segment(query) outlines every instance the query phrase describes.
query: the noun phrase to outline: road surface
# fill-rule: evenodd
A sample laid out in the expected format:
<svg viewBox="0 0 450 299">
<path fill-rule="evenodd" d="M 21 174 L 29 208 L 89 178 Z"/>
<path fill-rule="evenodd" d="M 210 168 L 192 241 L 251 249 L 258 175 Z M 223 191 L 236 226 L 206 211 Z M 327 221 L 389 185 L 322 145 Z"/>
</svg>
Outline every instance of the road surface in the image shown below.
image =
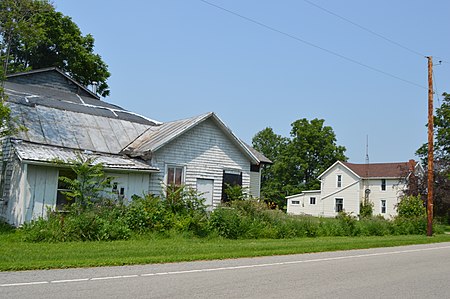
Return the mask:
<svg viewBox="0 0 450 299">
<path fill-rule="evenodd" d="M 450 298 L 450 242 L 444 243 L 384 248 L 295 255 L 178 263 L 115 267 L 9 272 L 0 272 L 0 298 L 279 298 Z"/>
</svg>

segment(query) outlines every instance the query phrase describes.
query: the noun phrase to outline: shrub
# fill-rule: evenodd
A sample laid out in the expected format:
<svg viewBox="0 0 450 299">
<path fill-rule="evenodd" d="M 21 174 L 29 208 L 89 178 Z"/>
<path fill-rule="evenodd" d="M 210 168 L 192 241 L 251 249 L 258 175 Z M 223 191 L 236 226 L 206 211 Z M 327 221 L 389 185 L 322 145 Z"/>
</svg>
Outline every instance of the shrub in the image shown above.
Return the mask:
<svg viewBox="0 0 450 299">
<path fill-rule="evenodd" d="M 242 218 L 237 210 L 233 208 L 225 207 L 219 207 L 211 213 L 209 224 L 211 229 L 215 231 L 220 236 L 231 239 L 236 239 L 241 236 L 243 231 L 241 227 L 241 220 Z"/>
<path fill-rule="evenodd" d="M 427 230 L 427 221 L 426 217 L 421 216 L 419 217 L 396 217 L 393 222 L 393 234 L 399 235 L 418 234 L 426 234 Z"/>
<path fill-rule="evenodd" d="M 392 222 L 384 219 L 385 218 L 373 217 L 371 218 L 364 218 L 357 222 L 358 230 L 359 235 L 364 236 L 380 236 L 389 235 L 391 234 L 393 230 L 392 226 Z"/>
<path fill-rule="evenodd" d="M 426 209 L 423 201 L 420 197 L 420 195 L 416 196 L 403 196 L 397 206 L 398 216 L 398 217 L 413 218 L 418 217 L 422 217 L 426 216 Z"/>
<path fill-rule="evenodd" d="M 364 200 L 364 201 L 360 203 L 360 219 L 368 218 L 372 217 L 373 213 L 373 203 L 367 200 Z"/>
<path fill-rule="evenodd" d="M 112 177 L 105 175 L 103 164 L 99 163 L 96 163 L 96 158 L 90 157 L 86 158 L 81 155 L 77 155 L 76 159 L 69 160 L 71 170 L 78 176 L 74 179 L 66 177 L 60 177 L 59 179 L 67 185 L 69 190 L 63 193 L 73 202 L 83 207 L 96 203 L 95 201 L 102 198 L 102 194 L 107 193 L 105 190 L 111 186 Z M 55 161 L 58 163 L 63 163 L 60 161 Z"/>
<path fill-rule="evenodd" d="M 341 232 L 342 232 L 344 236 L 355 236 L 359 234 L 357 224 L 356 226 L 357 221 L 356 217 L 350 213 L 343 212 L 339 212 L 338 216 L 335 217 L 338 221 L 338 222 L 341 227 Z"/>
<path fill-rule="evenodd" d="M 128 206 L 125 213 L 125 220 L 128 225 L 133 231 L 142 232 L 146 230 L 163 231 L 171 228 L 172 225 L 170 221 L 164 206 L 160 198 L 152 195 L 146 195 L 143 197 L 134 196 L 131 202 Z"/>
<path fill-rule="evenodd" d="M 113 203 L 108 200 L 104 200 L 89 208 L 80 209 L 78 205 L 70 206 L 66 212 L 61 212 L 49 211 L 47 214 L 47 219 L 41 218 L 25 224 L 22 228 L 25 241 L 38 242 L 44 241 L 49 242 L 113 240 L 126 239 L 130 237 L 131 232 L 123 216 L 124 208 L 122 204 Z"/>
</svg>

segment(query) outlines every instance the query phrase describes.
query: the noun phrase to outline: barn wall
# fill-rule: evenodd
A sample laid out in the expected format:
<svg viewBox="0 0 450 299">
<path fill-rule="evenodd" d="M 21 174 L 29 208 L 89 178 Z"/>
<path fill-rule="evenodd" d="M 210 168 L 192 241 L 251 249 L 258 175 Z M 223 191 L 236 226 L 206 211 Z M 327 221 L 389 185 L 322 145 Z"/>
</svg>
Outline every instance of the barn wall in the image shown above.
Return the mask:
<svg viewBox="0 0 450 299">
<path fill-rule="evenodd" d="M 167 182 L 166 171 L 168 165 L 181 166 L 185 168 L 185 184 L 189 187 L 196 188 L 197 179 L 211 179 L 214 181 L 213 196 L 213 206 L 217 206 L 221 201 L 223 170 L 238 173 L 242 173 L 242 182 L 243 188 L 250 189 L 250 161 L 210 118 L 185 133 L 155 152 L 152 158 L 152 165 L 157 167 L 162 171 L 152 175 L 150 183 L 150 192 L 154 194 L 161 194 L 165 183 Z"/>
<path fill-rule="evenodd" d="M 117 192 L 120 196 L 121 188 L 123 188 L 123 198 L 125 202 L 131 202 L 133 195 L 142 196 L 149 193 L 149 189 L 150 175 L 149 173 L 138 173 L 114 172 L 108 171 L 106 175 L 114 177 L 113 182 L 117 182 Z"/>
<path fill-rule="evenodd" d="M 47 167 L 32 165 L 28 165 L 27 173 L 26 192 L 25 194 L 29 195 L 29 198 L 24 199 L 25 218 L 24 219 L 25 222 L 42 217 L 46 217 L 48 208 L 53 209 L 56 204 L 56 193 L 58 182 L 58 169 L 51 167 Z"/>
</svg>

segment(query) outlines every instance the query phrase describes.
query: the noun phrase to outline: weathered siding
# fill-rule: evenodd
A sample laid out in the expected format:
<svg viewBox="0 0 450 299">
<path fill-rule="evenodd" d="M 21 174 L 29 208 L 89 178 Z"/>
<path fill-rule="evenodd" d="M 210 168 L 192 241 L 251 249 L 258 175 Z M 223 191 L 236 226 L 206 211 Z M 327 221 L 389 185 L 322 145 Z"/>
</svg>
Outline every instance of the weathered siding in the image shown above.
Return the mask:
<svg viewBox="0 0 450 299">
<path fill-rule="evenodd" d="M 8 217 L 7 216 L 7 205 L 9 197 L 11 184 L 12 170 L 13 162 L 12 164 L 13 154 L 9 138 L 2 138 L 0 141 L 1 145 L 0 158 L 0 214 L 0 220 L 7 221 Z"/>
<path fill-rule="evenodd" d="M 9 199 L 8 199 L 6 208 L 7 222 L 13 225 L 18 226 L 22 224 L 25 220 L 26 208 L 26 203 L 24 199 L 27 195 L 27 189 L 25 188 L 26 184 L 26 180 L 27 164 L 21 164 L 18 159 L 11 160 L 11 169 Z"/>
<path fill-rule="evenodd" d="M 189 187 L 196 188 L 196 182 L 198 178 L 214 180 L 214 184 L 213 205 L 215 206 L 220 203 L 221 199 L 223 171 L 228 170 L 235 171 L 242 174 L 243 188 L 249 189 L 250 185 L 250 161 L 238 148 L 217 126 L 210 118 L 196 126 L 155 152 L 152 158 L 152 165 L 157 167 L 162 171 L 152 175 L 150 182 L 150 192 L 154 194 L 160 194 L 163 189 L 163 185 L 166 181 L 166 169 L 167 165 L 175 165 L 185 167 L 185 184 Z"/>
<path fill-rule="evenodd" d="M 260 197 L 261 178 L 261 170 L 258 172 L 250 172 L 250 187 L 249 192 L 251 197 L 258 198 Z"/>
<path fill-rule="evenodd" d="M 23 200 L 27 203 L 25 207 L 26 211 L 24 221 L 28 221 L 42 217 L 46 217 L 48 208 L 54 208 L 56 204 L 56 197 L 58 181 L 58 170 L 52 167 L 45 167 L 33 165 L 28 165 L 27 174 L 27 181 L 26 188 L 28 189 L 25 194 L 29 195 L 29 200 Z"/>
<path fill-rule="evenodd" d="M 149 189 L 150 173 L 127 173 L 107 172 L 107 175 L 114 177 L 113 181 L 118 183 L 118 191 L 120 194 L 120 189 L 124 187 L 124 202 L 130 202 L 133 195 L 142 196 L 149 193 Z"/>
</svg>

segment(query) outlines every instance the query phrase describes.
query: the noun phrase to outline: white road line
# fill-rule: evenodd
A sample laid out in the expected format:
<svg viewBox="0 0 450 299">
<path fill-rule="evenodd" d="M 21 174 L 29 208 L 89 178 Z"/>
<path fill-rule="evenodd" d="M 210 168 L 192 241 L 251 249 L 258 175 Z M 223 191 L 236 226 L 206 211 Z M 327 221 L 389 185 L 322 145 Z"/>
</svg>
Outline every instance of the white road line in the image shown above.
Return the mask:
<svg viewBox="0 0 450 299">
<path fill-rule="evenodd" d="M 16 283 L 4 284 L 0 285 L 0 287 L 18 286 L 22 286 L 35 285 L 47 284 L 50 282 L 48 281 L 42 281 L 38 282 L 32 282 Z"/>
<path fill-rule="evenodd" d="M 55 280 L 49 282 L 51 283 L 63 283 L 78 282 L 87 281 L 90 279 L 88 278 L 82 278 L 80 279 L 76 279 L 60 280 Z"/>
<path fill-rule="evenodd" d="M 129 276 L 126 277 L 121 275 L 120 276 L 116 276 L 104 277 L 100 277 L 90 278 L 91 281 L 102 280 L 109 280 L 125 278 L 129 278 Z M 134 276 L 137 277 L 138 277 L 138 275 Z"/>
<path fill-rule="evenodd" d="M 279 262 L 260 264 L 224 267 L 199 269 L 165 272 L 148 273 L 142 274 L 101 277 L 84 278 L 63 280 L 44 281 L 0 284 L 0 287 L 10 287 L 25 286 L 46 284 L 53 283 L 53 284 L 60 283 L 82 282 L 91 281 L 97 281 L 118 279 L 143 277 L 171 275 L 195 273 L 219 271 L 232 270 L 247 269 L 265 267 L 270 267 L 284 265 L 288 265 L 306 263 L 322 262 L 349 259 L 378 256 L 400 254 L 435 250 L 450 249 L 450 246 L 445 246 L 441 247 L 437 247 L 418 249 L 405 250 L 376 253 L 372 253 L 356 255 L 342 256 L 316 259 Z"/>
</svg>

